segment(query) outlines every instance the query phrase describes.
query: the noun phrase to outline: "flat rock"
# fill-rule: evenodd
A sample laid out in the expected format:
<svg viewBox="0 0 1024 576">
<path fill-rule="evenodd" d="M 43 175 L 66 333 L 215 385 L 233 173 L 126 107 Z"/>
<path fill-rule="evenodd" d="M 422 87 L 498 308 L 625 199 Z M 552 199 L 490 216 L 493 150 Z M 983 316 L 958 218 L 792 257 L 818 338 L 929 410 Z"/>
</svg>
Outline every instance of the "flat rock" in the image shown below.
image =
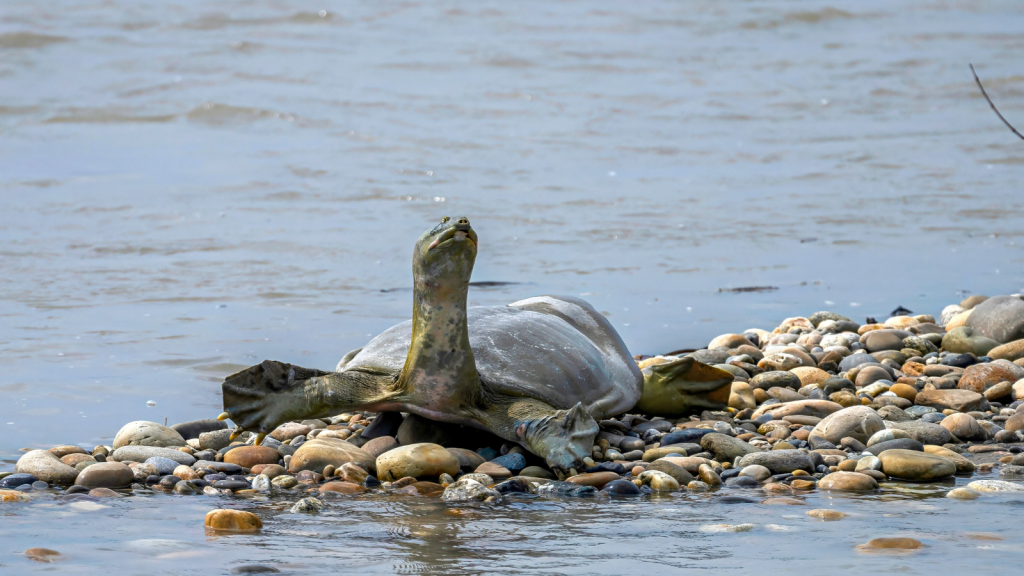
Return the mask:
<svg viewBox="0 0 1024 576">
<path fill-rule="evenodd" d="M 911 438 L 900 438 L 896 439 L 880 442 L 868 447 L 866 451 L 873 455 L 878 456 L 889 450 L 899 449 L 913 451 L 923 452 L 923 444 Z"/>
<path fill-rule="evenodd" d="M 79 471 L 72 467 L 65 464 L 54 454 L 46 450 L 31 450 L 20 457 L 15 467 L 15 472 L 31 475 L 42 481 L 52 484 L 64 486 L 73 484 L 78 476 Z"/>
<path fill-rule="evenodd" d="M 885 428 L 885 423 L 872 408 L 864 406 L 853 406 L 828 415 L 811 431 L 811 436 L 817 436 L 835 444 L 839 444 L 843 437 L 852 437 L 864 443 L 873 434 Z"/>
<path fill-rule="evenodd" d="M 977 410 L 988 404 L 982 394 L 970 390 L 952 389 L 930 390 L 926 389 L 919 392 L 914 402 L 918 405 L 931 407 L 940 410 L 950 409 L 962 412 Z"/>
<path fill-rule="evenodd" d="M 176 447 L 181 447 L 186 445 L 185 439 L 176 431 L 169 427 L 154 422 L 144 421 L 134 421 L 123 426 L 116 435 L 112 444 L 115 450 L 122 447 L 129 446 Z"/>
<path fill-rule="evenodd" d="M 597 472 L 593 473 L 586 473 L 571 477 L 566 481 L 576 484 L 587 486 L 592 486 L 600 490 L 609 482 L 620 479 L 620 475 L 613 472 Z"/>
<path fill-rule="evenodd" d="M 781 420 L 788 416 L 811 416 L 824 418 L 843 409 L 842 405 L 826 400 L 807 399 L 798 401 L 762 406 L 755 410 L 750 418 L 755 419 L 765 414 L 770 414 L 774 420 Z"/>
<path fill-rule="evenodd" d="M 773 387 L 781 387 L 796 390 L 803 386 L 798 375 L 789 371 L 769 371 L 756 375 L 750 379 L 749 384 L 752 388 L 758 388 L 766 390 Z"/>
<path fill-rule="evenodd" d="M 131 461 L 143 463 L 150 458 L 157 456 L 170 459 L 178 463 L 190 466 L 194 464 L 196 460 L 193 456 L 172 448 L 151 446 L 129 445 L 117 449 L 112 453 L 109 459 L 114 461 L 121 462 Z"/>
<path fill-rule="evenodd" d="M 218 430 L 200 433 L 198 439 L 201 450 L 220 450 L 228 446 L 231 442 L 230 437 L 233 431 L 226 429 Z"/>
<path fill-rule="evenodd" d="M 684 456 L 701 451 L 699 445 L 686 443 L 688 444 L 683 444 L 663 445 L 656 448 L 649 449 L 643 452 L 642 459 L 646 462 L 651 462 L 674 453 Z"/>
<path fill-rule="evenodd" d="M 951 477 L 956 473 L 957 469 L 954 463 L 938 455 L 918 451 L 898 449 L 892 449 L 883 452 L 879 455 L 882 465 L 882 471 L 889 476 L 905 480 L 921 482 L 939 480 Z"/>
<path fill-rule="evenodd" d="M 485 462 L 475 469 L 475 473 L 481 474 L 485 474 L 497 481 L 502 481 L 512 477 L 513 475 L 509 470 L 499 465 L 492 462 Z"/>
<path fill-rule="evenodd" d="M 313 439 L 302 444 L 291 457 L 288 467 L 290 474 L 305 470 L 321 473 L 326 466 L 332 465 L 337 469 L 347 462 L 351 462 L 373 474 L 376 470 L 375 459 L 365 451 L 344 440 L 334 438 Z"/>
<path fill-rule="evenodd" d="M 795 450 L 774 450 L 766 452 L 758 452 L 750 453 L 742 457 L 738 463 L 738 467 L 743 468 L 748 466 L 757 465 L 765 467 L 773 474 L 779 474 L 792 472 L 796 470 L 802 470 L 813 472 L 814 466 L 810 456 L 802 451 Z"/>
<path fill-rule="evenodd" d="M 976 465 L 969 459 L 953 451 L 941 446 L 925 445 L 924 452 L 930 454 L 942 457 L 954 464 L 956 468 L 956 474 L 969 475 L 974 473 L 976 469 Z"/>
<path fill-rule="evenodd" d="M 651 463 L 646 469 L 646 471 L 657 471 L 665 473 L 672 477 L 682 486 L 689 484 L 694 478 L 692 474 L 682 467 L 672 463 L 665 459 L 660 459 Z"/>
</svg>

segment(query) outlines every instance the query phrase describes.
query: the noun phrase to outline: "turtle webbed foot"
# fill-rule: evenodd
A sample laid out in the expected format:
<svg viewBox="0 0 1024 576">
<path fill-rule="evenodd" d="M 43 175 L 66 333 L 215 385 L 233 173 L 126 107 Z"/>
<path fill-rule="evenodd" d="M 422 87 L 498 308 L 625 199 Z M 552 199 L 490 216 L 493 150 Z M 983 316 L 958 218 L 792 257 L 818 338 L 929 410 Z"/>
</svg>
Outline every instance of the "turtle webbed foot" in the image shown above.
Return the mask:
<svg viewBox="0 0 1024 576">
<path fill-rule="evenodd" d="M 559 410 L 548 416 L 532 420 L 520 428 L 522 439 L 534 453 L 544 458 L 549 468 L 561 479 L 577 474 L 577 470 L 584 470 L 583 458 L 591 455 L 595 438 L 599 430 L 597 422 L 579 402 L 578 404 L 569 410 Z"/>
<path fill-rule="evenodd" d="M 303 409 L 301 399 L 303 389 L 310 378 L 331 374 L 320 370 L 304 368 L 281 362 L 268 360 L 226 377 L 222 386 L 225 413 L 217 418 L 222 419 L 230 418 L 236 425 L 235 436 L 246 430 L 264 434 L 271 432 L 278 426 L 288 421 Z"/>
</svg>

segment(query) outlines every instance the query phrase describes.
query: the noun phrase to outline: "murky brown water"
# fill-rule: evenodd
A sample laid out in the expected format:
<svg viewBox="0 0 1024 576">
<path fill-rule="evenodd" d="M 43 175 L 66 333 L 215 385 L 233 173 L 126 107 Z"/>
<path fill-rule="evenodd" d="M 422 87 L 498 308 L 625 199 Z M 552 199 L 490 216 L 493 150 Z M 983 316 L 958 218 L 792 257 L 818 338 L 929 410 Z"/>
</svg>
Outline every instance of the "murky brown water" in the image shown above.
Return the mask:
<svg viewBox="0 0 1024 576">
<path fill-rule="evenodd" d="M 608 314 L 635 354 L 702 345 L 717 333 L 772 326 L 785 317 L 826 308 L 855 317 L 886 314 L 898 305 L 933 315 L 965 293 L 1008 293 L 1024 289 L 1023 144 L 1002 127 L 977 92 L 966 65 L 972 60 L 1004 115 L 1024 125 L 1024 7 L 1017 2 L 707 2 L 369 3 L 233 2 L 207 6 L 169 2 L 8 2 L 0 5 L 0 366 L 0 455 L 14 460 L 20 447 L 103 442 L 129 419 L 183 421 L 219 413 L 219 378 L 236 368 L 268 357 L 324 368 L 409 313 L 410 247 L 420 232 L 444 214 L 470 216 L 483 244 L 474 279 L 517 283 L 472 291 L 476 304 L 498 304 L 545 292 L 582 295 Z M 750 514 L 678 499 L 653 505 L 526 503 L 456 519 L 408 504 L 357 503 L 333 509 L 325 521 L 283 519 L 262 538 L 204 539 L 192 523 L 206 504 L 160 499 L 62 519 L 66 508 L 15 513 L 0 525 L 7 550 L 24 542 L 80 536 L 82 571 L 113 554 L 136 567 L 133 544 L 104 549 L 103 538 L 150 536 L 198 543 L 206 559 L 156 545 L 142 557 L 169 554 L 168 574 L 252 554 L 333 567 L 353 563 L 380 571 L 525 572 L 607 573 L 655 566 L 743 570 L 745 560 L 817 570 L 805 552 L 841 571 L 880 562 L 853 556 L 850 543 L 877 523 L 866 519 L 836 526 L 854 531 L 844 540 L 832 532 L 713 534 L 693 532 L 707 518 Z M 904 515 L 881 525 L 902 531 L 920 521 L 944 543 L 905 561 L 911 574 L 1005 557 L 962 543 L 938 524 L 980 505 L 939 502 L 942 513 L 920 514 L 907 504 L 874 502 L 849 505 Z M 397 521 L 428 534 L 382 537 Z M 777 291 L 736 294 L 719 289 L 773 285 Z"/>
</svg>

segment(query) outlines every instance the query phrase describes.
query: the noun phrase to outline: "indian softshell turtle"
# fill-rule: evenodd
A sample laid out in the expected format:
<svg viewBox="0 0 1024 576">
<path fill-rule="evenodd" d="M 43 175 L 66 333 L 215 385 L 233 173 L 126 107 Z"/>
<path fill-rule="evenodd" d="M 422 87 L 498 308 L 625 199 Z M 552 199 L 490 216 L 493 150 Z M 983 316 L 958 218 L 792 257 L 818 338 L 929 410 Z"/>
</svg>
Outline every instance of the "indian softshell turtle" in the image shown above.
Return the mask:
<svg viewBox="0 0 1024 576">
<path fill-rule="evenodd" d="M 540 457 L 562 478 L 591 454 L 599 419 L 630 410 L 641 396 L 645 377 L 609 321 L 585 301 L 571 297 L 539 296 L 500 306 L 467 308 L 467 295 L 479 241 L 467 218 L 445 219 L 418 239 L 413 254 L 414 291 L 412 319 L 387 329 L 361 349 L 347 355 L 333 373 L 269 360 L 227 377 L 223 383 L 224 415 L 237 423 L 236 435 L 245 430 L 260 432 L 259 439 L 284 422 L 354 411 L 405 411 L 431 419 L 477 427 L 519 444 Z"/>
</svg>

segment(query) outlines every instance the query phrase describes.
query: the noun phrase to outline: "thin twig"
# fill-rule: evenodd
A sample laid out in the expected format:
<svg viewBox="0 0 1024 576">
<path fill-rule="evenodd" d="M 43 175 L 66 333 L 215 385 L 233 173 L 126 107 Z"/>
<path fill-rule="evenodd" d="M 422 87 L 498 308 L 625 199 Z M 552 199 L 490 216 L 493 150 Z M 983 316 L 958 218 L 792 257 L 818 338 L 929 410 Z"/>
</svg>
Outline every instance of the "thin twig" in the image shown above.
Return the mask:
<svg viewBox="0 0 1024 576">
<path fill-rule="evenodd" d="M 1023 140 L 1024 136 L 1019 132 L 1003 117 L 989 97 L 978 77 L 972 64 L 969 63 L 969 65 L 975 80 L 985 98 L 994 112 L 1005 125 L 1016 135 Z"/>
</svg>

